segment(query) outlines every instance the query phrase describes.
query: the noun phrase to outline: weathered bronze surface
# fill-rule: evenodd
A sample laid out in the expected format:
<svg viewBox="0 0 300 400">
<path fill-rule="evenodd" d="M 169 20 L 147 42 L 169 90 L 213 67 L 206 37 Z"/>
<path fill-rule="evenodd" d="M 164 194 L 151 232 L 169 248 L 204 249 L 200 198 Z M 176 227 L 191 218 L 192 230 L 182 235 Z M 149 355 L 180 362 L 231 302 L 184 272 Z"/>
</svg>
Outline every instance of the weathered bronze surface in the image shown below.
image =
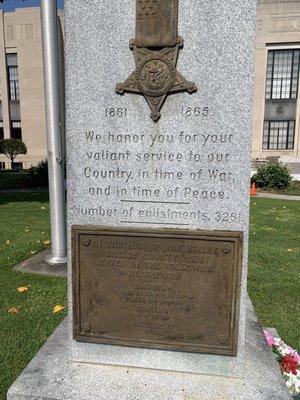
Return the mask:
<svg viewBox="0 0 300 400">
<path fill-rule="evenodd" d="M 237 351 L 242 246 L 243 236 L 238 232 L 204 232 L 187 233 L 183 231 L 167 232 L 145 231 L 141 232 L 125 231 L 106 231 L 96 227 L 75 226 L 72 233 L 73 257 L 74 335 L 76 340 L 90 342 L 218 354 L 235 356 Z"/>
<path fill-rule="evenodd" d="M 130 47 L 133 51 L 136 67 L 136 69 L 124 83 L 119 83 L 116 88 L 117 93 L 122 94 L 125 92 L 140 93 L 144 95 L 151 109 L 151 118 L 156 122 L 161 116 L 160 111 L 166 98 L 169 93 L 187 90 L 190 93 L 196 92 L 197 88 L 193 82 L 189 82 L 176 70 L 179 50 L 183 46 L 183 42 L 182 38 L 178 36 L 178 0 L 136 0 L 136 37 L 130 41 Z"/>
<path fill-rule="evenodd" d="M 178 29 L 178 0 L 137 0 L 136 21 L 136 36 L 135 43 L 137 47 L 171 47 L 177 45 Z"/>
</svg>

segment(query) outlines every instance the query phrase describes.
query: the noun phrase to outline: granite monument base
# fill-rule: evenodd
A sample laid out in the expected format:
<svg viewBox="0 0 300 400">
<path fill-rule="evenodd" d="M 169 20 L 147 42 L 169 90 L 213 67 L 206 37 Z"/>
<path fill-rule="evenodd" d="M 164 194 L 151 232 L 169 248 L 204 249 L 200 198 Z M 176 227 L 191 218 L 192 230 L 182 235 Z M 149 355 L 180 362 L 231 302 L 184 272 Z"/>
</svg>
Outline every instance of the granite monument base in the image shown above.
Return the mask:
<svg viewBox="0 0 300 400">
<path fill-rule="evenodd" d="M 206 375 L 112 365 L 70 362 L 71 346 L 68 337 L 68 324 L 66 320 L 61 324 L 48 341 L 8 391 L 7 400 L 36 399 L 75 400 L 135 400 L 238 400 L 287 400 L 291 398 L 276 362 L 265 341 L 262 330 L 250 301 L 247 312 L 247 325 L 245 367 L 244 379 L 229 378 L 218 376 Z"/>
</svg>

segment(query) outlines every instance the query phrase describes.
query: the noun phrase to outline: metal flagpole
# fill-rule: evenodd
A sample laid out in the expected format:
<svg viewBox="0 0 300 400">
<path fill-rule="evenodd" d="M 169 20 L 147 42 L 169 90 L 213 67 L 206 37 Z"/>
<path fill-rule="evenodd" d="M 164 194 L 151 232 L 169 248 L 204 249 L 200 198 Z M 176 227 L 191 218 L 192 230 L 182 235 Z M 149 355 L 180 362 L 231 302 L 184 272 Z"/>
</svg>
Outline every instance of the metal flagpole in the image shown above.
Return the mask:
<svg viewBox="0 0 300 400">
<path fill-rule="evenodd" d="M 64 171 L 64 156 L 62 152 L 61 114 L 60 101 L 59 78 L 58 51 L 57 20 L 57 11 L 56 0 L 41 0 L 41 14 L 42 36 L 43 50 L 44 72 L 45 98 L 46 116 L 46 125 L 48 162 L 50 209 L 51 233 L 52 253 L 45 257 L 45 262 L 51 265 L 63 263 L 67 262 L 66 237 L 65 204 Z"/>
</svg>

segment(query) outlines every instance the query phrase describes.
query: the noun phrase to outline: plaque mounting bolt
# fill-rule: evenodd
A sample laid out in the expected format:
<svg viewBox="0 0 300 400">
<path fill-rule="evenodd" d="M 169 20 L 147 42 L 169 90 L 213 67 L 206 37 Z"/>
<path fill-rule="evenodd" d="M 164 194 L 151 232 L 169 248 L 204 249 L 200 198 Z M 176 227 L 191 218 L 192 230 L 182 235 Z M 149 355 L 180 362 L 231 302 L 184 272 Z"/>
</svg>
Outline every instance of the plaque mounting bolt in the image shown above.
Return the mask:
<svg viewBox="0 0 300 400">
<path fill-rule="evenodd" d="M 217 339 L 220 344 L 224 345 L 228 343 L 228 338 L 224 335 L 219 335 Z"/>
<path fill-rule="evenodd" d="M 224 254 L 228 254 L 231 253 L 231 248 L 228 246 L 227 246 L 222 249 Z"/>
<path fill-rule="evenodd" d="M 85 238 L 82 240 L 82 244 L 85 246 L 89 246 L 91 243 L 91 239 L 89 238 Z"/>
<path fill-rule="evenodd" d="M 90 332 L 91 330 L 91 325 L 88 323 L 84 323 L 83 327 L 85 332 Z"/>
</svg>

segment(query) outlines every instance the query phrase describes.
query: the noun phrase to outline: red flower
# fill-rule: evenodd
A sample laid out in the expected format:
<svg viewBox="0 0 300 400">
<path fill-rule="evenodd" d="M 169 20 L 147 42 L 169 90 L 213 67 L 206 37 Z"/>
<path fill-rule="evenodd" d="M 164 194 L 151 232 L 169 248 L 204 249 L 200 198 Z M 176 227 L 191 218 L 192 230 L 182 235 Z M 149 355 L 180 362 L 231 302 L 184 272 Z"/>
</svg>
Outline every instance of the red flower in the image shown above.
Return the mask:
<svg viewBox="0 0 300 400">
<path fill-rule="evenodd" d="M 285 356 L 284 356 L 280 363 L 282 371 L 285 372 L 289 373 L 290 372 L 295 375 L 297 375 L 298 363 L 292 355 L 287 355 Z"/>
</svg>

